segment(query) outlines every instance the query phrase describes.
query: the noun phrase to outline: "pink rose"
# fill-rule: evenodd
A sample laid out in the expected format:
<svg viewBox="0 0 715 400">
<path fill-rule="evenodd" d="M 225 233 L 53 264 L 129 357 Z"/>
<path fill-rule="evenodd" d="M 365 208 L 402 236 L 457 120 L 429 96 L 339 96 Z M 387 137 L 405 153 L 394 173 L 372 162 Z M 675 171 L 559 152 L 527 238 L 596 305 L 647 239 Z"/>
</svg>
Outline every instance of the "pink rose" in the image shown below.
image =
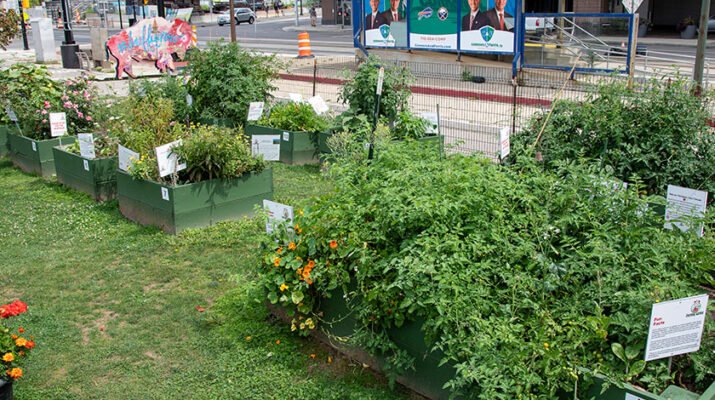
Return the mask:
<svg viewBox="0 0 715 400">
<path fill-rule="evenodd" d="M 79 118 L 83 118 L 84 116 L 85 115 L 81 112 L 77 112 L 77 114 Z"/>
<path fill-rule="evenodd" d="M 42 111 L 41 109 L 41 114 L 44 115 L 48 114 L 47 113 L 47 111 L 43 109 Z"/>
<path fill-rule="evenodd" d="M 90 116 L 87 116 L 86 119 L 87 121 L 91 121 L 94 119 Z"/>
<path fill-rule="evenodd" d="M 44 119 L 42 121 L 43 125 L 45 123 L 47 123 L 47 121 L 48 120 Z"/>
<path fill-rule="evenodd" d="M 48 101 L 44 101 L 44 107 L 45 109 L 49 109 L 51 106 L 50 102 Z"/>
<path fill-rule="evenodd" d="M 72 108 L 73 104 L 69 101 L 67 101 L 62 105 L 66 108 Z"/>
<path fill-rule="evenodd" d="M 69 98 L 67 95 L 63 95 L 62 98 L 63 101 L 67 101 Z"/>
</svg>

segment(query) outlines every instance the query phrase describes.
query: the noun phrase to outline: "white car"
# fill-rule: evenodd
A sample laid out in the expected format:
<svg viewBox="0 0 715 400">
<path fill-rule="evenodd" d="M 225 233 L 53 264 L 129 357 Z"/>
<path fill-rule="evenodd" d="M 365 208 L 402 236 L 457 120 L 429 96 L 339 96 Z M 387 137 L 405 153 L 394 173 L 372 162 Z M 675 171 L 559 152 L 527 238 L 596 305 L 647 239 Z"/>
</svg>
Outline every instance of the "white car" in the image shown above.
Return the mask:
<svg viewBox="0 0 715 400">
<path fill-rule="evenodd" d="M 236 8 L 235 11 L 236 24 L 238 25 L 242 22 L 247 22 L 252 25 L 255 22 L 256 16 L 252 10 L 248 8 Z M 230 16 L 228 10 L 218 15 L 218 25 L 221 26 L 228 24 L 230 24 Z"/>
</svg>

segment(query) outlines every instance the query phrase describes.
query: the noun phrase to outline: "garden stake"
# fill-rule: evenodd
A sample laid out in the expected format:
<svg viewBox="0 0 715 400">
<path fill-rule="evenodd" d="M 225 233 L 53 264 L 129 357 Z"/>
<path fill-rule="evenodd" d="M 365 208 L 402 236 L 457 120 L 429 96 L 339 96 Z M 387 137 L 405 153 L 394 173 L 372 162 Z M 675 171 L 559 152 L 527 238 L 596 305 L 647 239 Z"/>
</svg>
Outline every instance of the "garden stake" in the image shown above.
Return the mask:
<svg viewBox="0 0 715 400">
<path fill-rule="evenodd" d="M 581 56 L 578 56 L 574 63 L 570 72 L 569 71 L 569 76 L 564 82 L 560 90 L 555 97 L 551 104 L 552 104 L 551 108 L 538 135 L 537 136 L 536 140 L 532 146 L 530 153 L 534 151 L 540 140 L 548 122 L 554 110 L 553 105 L 559 100 L 562 95 L 566 85 L 570 79 L 570 76 L 574 73 L 577 63 L 580 59 Z"/>
<path fill-rule="evenodd" d="M 438 121 L 437 128 L 437 134 L 439 142 L 439 157 L 440 161 L 442 160 L 443 152 L 443 144 L 441 132 L 441 127 L 440 108 L 438 103 L 437 106 L 437 123 Z"/>
<path fill-rule="evenodd" d="M 380 67 L 377 84 L 376 91 L 377 98 L 376 103 L 374 116 L 369 146 L 368 160 L 373 160 L 374 144 L 374 139 L 376 128 L 380 107 L 380 103 L 382 91 L 383 82 L 384 78 L 384 68 Z"/>
</svg>

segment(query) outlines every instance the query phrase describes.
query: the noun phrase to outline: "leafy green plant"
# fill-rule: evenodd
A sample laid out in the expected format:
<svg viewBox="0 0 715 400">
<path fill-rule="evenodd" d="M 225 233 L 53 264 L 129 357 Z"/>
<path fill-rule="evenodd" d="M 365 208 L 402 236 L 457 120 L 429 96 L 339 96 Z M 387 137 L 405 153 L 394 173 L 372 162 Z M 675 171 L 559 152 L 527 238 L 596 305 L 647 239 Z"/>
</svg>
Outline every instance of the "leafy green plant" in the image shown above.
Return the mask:
<svg viewBox="0 0 715 400">
<path fill-rule="evenodd" d="M 196 182 L 213 179 L 223 179 L 239 177 L 248 172 L 260 172 L 266 167 L 262 158 L 256 158 L 252 156 L 250 147 L 247 139 L 243 134 L 236 135 L 232 130 L 213 126 L 205 126 L 199 125 L 192 128 L 189 136 L 183 140 L 181 145 L 176 147 L 174 151 L 187 166 L 186 170 L 180 172 L 180 177 L 184 180 L 190 182 Z"/>
<path fill-rule="evenodd" d="M 409 88 L 415 79 L 405 67 L 394 65 L 388 65 L 381 63 L 380 59 L 371 55 L 367 60 L 360 65 L 355 75 L 342 86 L 339 96 L 339 100 L 346 104 L 357 114 L 365 115 L 371 122 L 374 118 L 375 108 L 377 99 L 376 90 L 380 66 L 384 68 L 384 78 L 382 95 L 380 101 L 379 117 L 386 117 L 389 121 L 393 121 L 399 112 L 407 108 L 407 102 L 411 93 Z"/>
<path fill-rule="evenodd" d="M 3 94 L 2 111 L 0 118 L 0 123 L 10 123 L 4 112 L 5 106 L 10 106 L 15 112 L 26 135 L 34 135 L 36 131 L 37 117 L 37 110 L 43 109 L 46 101 L 57 109 L 61 108 L 60 99 L 63 93 L 62 86 L 59 82 L 52 80 L 46 67 L 33 64 L 14 64 L 10 68 L 0 71 L 0 90 Z"/>
<path fill-rule="evenodd" d="M 287 102 L 275 104 L 270 110 L 270 113 L 262 117 L 256 124 L 283 130 L 298 132 L 323 132 L 327 130 L 329 126 L 328 120 L 326 118 L 316 114 L 313 108 L 310 104 L 306 103 Z"/>
<path fill-rule="evenodd" d="M 189 57 L 189 64 L 185 71 L 189 78 L 188 85 L 188 91 L 193 96 L 194 106 L 197 111 L 197 117 L 204 119 L 218 118 L 232 120 L 235 124 L 244 125 L 246 120 L 250 102 L 266 100 L 275 88 L 271 82 L 276 78 L 279 63 L 274 56 L 264 56 L 242 49 L 235 43 L 211 42 L 207 49 L 192 53 Z"/>
<path fill-rule="evenodd" d="M 17 35 L 19 31 L 18 24 L 19 19 L 17 15 L 13 9 L 7 10 L 2 9 L 4 10 L 0 10 L 0 49 L 6 50 L 6 48 L 12 41 Z"/>
<path fill-rule="evenodd" d="M 541 112 L 532 118 L 527 129 L 512 137 L 512 155 L 540 152 L 547 168 L 555 168 L 561 161 L 584 159 L 593 161 L 604 167 L 612 168 L 615 176 L 622 180 L 640 179 L 649 193 L 664 194 L 668 184 L 700 189 L 715 194 L 715 132 L 707 125 L 710 97 L 692 97 L 686 80 L 673 80 L 666 82 L 652 81 L 635 91 L 629 90 L 624 84 L 616 83 L 600 86 L 582 102 L 558 101 L 553 106 L 553 112 L 537 142 L 547 115 Z"/>
<path fill-rule="evenodd" d="M 129 95 L 143 99 L 165 98 L 172 101 L 174 118 L 178 121 L 184 122 L 192 119 L 193 113 L 193 107 L 188 105 L 187 100 L 188 90 L 185 77 L 166 75 L 159 80 L 154 81 L 150 80 L 140 80 L 136 82 L 131 82 Z"/>
<path fill-rule="evenodd" d="M 93 133 L 95 154 L 96 158 L 105 158 L 117 156 L 118 146 L 119 142 L 118 138 L 109 135 L 105 133 Z M 81 154 L 78 140 L 64 149 L 69 152 L 77 155 Z"/>
<path fill-rule="evenodd" d="M 481 399 L 555 398 L 557 393 L 585 389 L 581 367 L 649 388 L 661 388 L 673 379 L 662 372 L 664 360 L 641 363 L 636 360 L 647 332 L 651 305 L 655 302 L 701 293 L 700 276 L 712 270 L 715 240 L 662 228 L 662 217 L 653 212 L 648 203 L 663 203 L 663 198 L 641 196 L 642 188 L 637 181 L 626 190 L 614 190 L 614 177 L 599 167 L 562 162 L 547 170 L 530 158 L 521 156 L 509 169 L 478 158 L 454 155 L 441 162 L 437 154 L 415 142 L 385 146 L 377 159 L 342 158 L 327 171 L 335 184 L 334 191 L 318 199 L 297 221 L 300 227 L 308 227 L 299 239 L 287 229 L 277 230 L 268 242 L 260 276 L 269 296 L 299 317 L 319 319 L 319 309 L 305 309 L 320 296 L 329 296 L 326 288 L 350 286 L 357 289 L 342 291 L 360 323 L 353 340 L 386 359 L 392 374 L 406 370 L 409 361 L 387 332 L 410 321 L 420 321 L 427 343 L 457 372 L 445 387 L 455 395 Z M 298 252 L 306 252 L 313 261 L 332 256 L 324 244 L 336 240 L 342 253 L 339 258 L 317 264 L 311 271 L 313 282 L 297 304 L 288 296 L 282 302 L 278 277 L 289 280 L 297 273 L 292 260 L 274 266 L 277 249 L 295 243 Z M 674 369 L 690 388 L 703 390 L 715 377 L 705 365 L 715 365 L 715 353 L 701 352 L 674 359 Z M 713 332 L 714 321 L 707 321 L 706 332 Z"/>
<path fill-rule="evenodd" d="M 408 111 L 401 111 L 396 118 L 392 132 L 392 136 L 394 140 L 417 139 L 427 136 L 427 129 L 431 123 L 423 118 Z"/>
</svg>

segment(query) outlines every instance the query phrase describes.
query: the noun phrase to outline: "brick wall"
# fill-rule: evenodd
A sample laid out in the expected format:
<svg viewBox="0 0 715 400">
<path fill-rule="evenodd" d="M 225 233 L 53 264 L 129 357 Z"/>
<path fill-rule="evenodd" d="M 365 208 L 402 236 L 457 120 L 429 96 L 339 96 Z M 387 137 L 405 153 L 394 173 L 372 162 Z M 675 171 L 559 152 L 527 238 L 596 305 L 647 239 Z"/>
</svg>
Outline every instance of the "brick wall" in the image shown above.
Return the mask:
<svg viewBox="0 0 715 400">
<path fill-rule="evenodd" d="M 579 13 L 598 13 L 608 11 L 604 7 L 602 0 L 574 0 L 574 12 Z"/>
</svg>

